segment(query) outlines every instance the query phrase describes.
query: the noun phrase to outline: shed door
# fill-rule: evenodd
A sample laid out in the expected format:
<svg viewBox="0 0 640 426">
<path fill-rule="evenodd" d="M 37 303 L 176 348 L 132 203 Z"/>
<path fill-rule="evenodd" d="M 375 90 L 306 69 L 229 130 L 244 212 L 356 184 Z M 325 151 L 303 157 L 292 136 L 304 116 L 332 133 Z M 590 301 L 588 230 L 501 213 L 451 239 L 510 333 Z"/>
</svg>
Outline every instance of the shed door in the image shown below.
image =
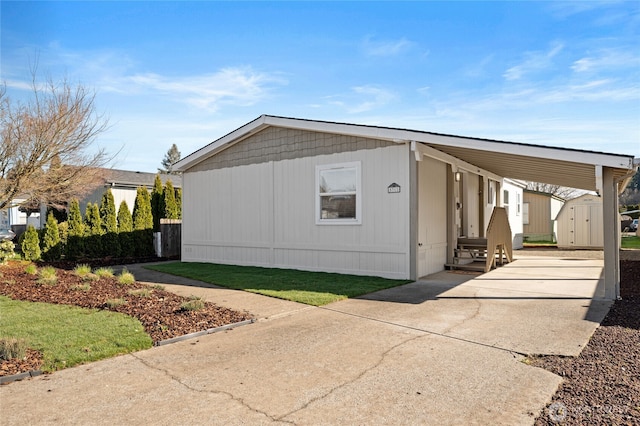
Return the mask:
<svg viewBox="0 0 640 426">
<path fill-rule="evenodd" d="M 590 246 L 590 240 L 591 228 L 590 224 L 591 220 L 590 210 L 589 206 L 582 206 L 578 205 L 573 208 L 574 215 L 573 240 L 573 245 L 581 247 L 586 247 Z"/>
</svg>

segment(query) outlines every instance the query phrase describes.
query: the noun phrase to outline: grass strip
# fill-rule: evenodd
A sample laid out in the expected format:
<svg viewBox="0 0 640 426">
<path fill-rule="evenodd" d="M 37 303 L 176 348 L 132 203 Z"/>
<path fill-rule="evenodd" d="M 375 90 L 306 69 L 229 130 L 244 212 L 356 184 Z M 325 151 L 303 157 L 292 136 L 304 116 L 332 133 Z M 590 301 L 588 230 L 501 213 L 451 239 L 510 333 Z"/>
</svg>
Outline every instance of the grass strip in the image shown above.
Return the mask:
<svg viewBox="0 0 640 426">
<path fill-rule="evenodd" d="M 640 237 L 636 236 L 631 236 L 633 237 L 622 237 L 621 242 L 621 246 L 622 248 L 631 249 L 640 249 Z"/>
<path fill-rule="evenodd" d="M 43 371 L 50 372 L 77 365 L 152 347 L 152 340 L 138 320 L 120 313 L 61 305 L 13 300 L 5 296 L 0 296 L 0 309 L 1 315 L 0 337 L 12 337 L 26 339 L 28 347 L 40 351 L 43 355 Z"/>
<path fill-rule="evenodd" d="M 149 265 L 145 268 L 197 280 L 227 288 L 237 289 L 315 306 L 321 306 L 335 301 L 354 297 L 384 289 L 394 287 L 411 282 L 407 280 L 395 280 L 376 277 L 347 275 L 343 274 L 319 272 L 313 272 L 285 269 L 189 262 L 171 262 L 154 265 Z"/>
</svg>

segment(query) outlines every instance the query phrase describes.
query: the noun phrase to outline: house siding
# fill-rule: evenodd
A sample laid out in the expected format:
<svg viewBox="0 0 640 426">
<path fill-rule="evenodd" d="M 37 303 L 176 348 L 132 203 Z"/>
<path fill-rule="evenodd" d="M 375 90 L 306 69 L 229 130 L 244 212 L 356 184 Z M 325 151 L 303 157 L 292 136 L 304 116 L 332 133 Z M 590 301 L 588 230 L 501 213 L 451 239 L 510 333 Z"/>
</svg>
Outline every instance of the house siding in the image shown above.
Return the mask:
<svg viewBox="0 0 640 426">
<path fill-rule="evenodd" d="M 221 152 L 206 159 L 189 170 L 189 172 L 195 172 L 275 161 L 290 160 L 300 158 L 373 149 L 396 145 L 392 142 L 366 138 L 275 127 L 270 127 L 233 145 Z"/>
<path fill-rule="evenodd" d="M 259 145 L 256 140 L 246 140 L 234 146 L 236 153 L 227 157 L 231 164 L 206 160 L 183 174 L 183 233 L 182 260 L 274 267 L 380 276 L 392 278 L 409 278 L 409 230 L 409 196 L 408 145 L 374 143 L 378 148 L 351 151 L 360 144 L 359 139 L 319 133 L 305 132 L 335 142 L 349 140 L 338 153 L 304 156 L 299 151 L 293 159 L 264 152 L 260 159 L 251 153 L 242 158 L 243 145 Z M 316 225 L 315 205 L 316 166 L 350 162 L 361 161 L 362 201 L 362 223 L 358 225 Z M 386 189 L 393 182 L 401 186 L 401 193 L 388 194 Z M 296 132 L 285 129 L 279 135 L 293 138 L 292 144 L 297 145 Z M 233 164 L 232 157 L 251 164 Z M 281 141 L 279 145 L 288 146 L 288 141 Z M 265 157 L 282 159 L 265 161 Z"/>
<path fill-rule="evenodd" d="M 553 221 L 553 217 L 551 210 L 551 198 L 549 195 L 527 192 L 523 192 L 524 202 L 529 204 L 528 213 L 529 223 L 523 225 L 524 236 L 530 241 L 545 240 L 551 240 L 555 239 L 555 235 Z"/>
<path fill-rule="evenodd" d="M 418 244 L 417 256 L 418 268 L 418 278 L 443 270 L 447 259 L 447 231 L 445 226 L 447 219 L 447 164 L 425 156 L 422 161 L 418 162 L 418 236 L 417 240 Z"/>
</svg>

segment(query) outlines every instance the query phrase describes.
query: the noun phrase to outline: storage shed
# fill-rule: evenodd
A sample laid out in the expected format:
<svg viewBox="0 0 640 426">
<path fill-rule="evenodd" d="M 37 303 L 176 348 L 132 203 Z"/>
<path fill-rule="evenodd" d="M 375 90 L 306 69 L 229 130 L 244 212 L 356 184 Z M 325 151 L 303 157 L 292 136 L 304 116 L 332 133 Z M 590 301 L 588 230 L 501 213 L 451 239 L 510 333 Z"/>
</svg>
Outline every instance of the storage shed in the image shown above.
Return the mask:
<svg viewBox="0 0 640 426">
<path fill-rule="evenodd" d="M 556 218 L 558 234 L 558 248 L 569 249 L 602 249 L 604 244 L 604 237 L 602 221 L 603 211 L 602 198 L 596 195 L 586 194 L 570 200 L 566 201 Z"/>
</svg>

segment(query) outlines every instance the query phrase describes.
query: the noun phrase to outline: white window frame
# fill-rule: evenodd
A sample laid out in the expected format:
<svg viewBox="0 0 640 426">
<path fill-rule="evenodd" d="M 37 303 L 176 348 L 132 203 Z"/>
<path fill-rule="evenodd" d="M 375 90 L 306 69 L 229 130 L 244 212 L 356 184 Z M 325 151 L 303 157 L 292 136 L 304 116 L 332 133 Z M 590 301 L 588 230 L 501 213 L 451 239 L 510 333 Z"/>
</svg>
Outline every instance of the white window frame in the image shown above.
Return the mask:
<svg viewBox="0 0 640 426">
<path fill-rule="evenodd" d="M 361 161 L 354 162 L 337 163 L 333 164 L 316 165 L 315 194 L 315 217 L 317 225 L 360 225 L 362 222 L 361 204 L 362 206 L 361 173 Z M 337 219 L 322 218 L 321 211 L 321 196 L 326 195 L 320 192 L 321 175 L 323 171 L 330 170 L 337 170 L 341 169 L 355 169 L 356 175 L 356 190 L 342 193 L 333 193 L 333 195 L 350 195 L 354 194 L 356 197 L 355 214 L 355 218 L 335 218 Z"/>
<path fill-rule="evenodd" d="M 520 216 L 521 212 L 521 195 L 522 194 L 518 193 L 516 195 L 516 215 L 519 216 Z"/>
</svg>

